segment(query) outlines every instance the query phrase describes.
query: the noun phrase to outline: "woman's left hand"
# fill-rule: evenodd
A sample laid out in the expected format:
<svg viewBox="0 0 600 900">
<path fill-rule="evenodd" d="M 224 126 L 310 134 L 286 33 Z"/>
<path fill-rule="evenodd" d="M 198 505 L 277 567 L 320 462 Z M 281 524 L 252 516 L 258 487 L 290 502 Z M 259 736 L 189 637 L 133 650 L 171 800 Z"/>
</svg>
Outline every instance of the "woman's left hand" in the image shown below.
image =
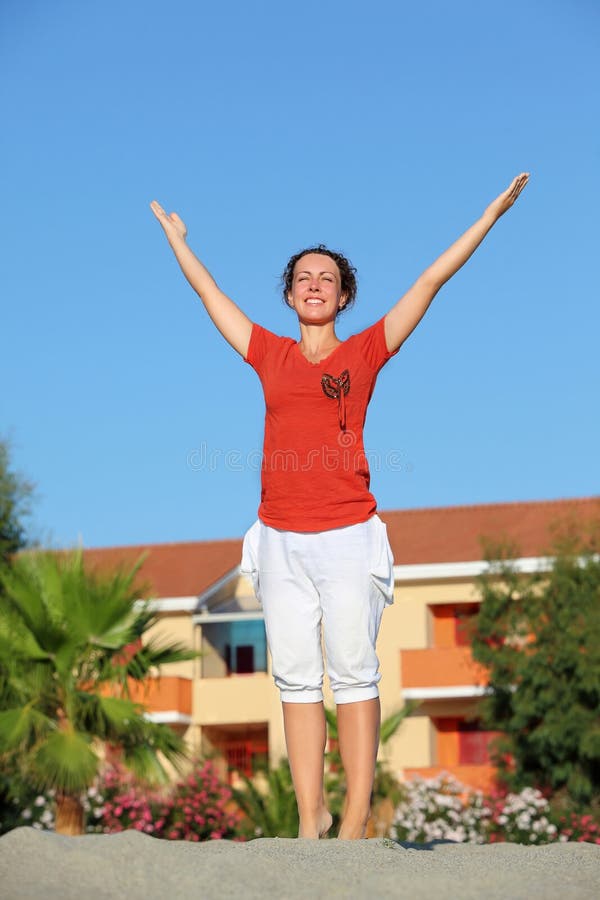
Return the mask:
<svg viewBox="0 0 600 900">
<path fill-rule="evenodd" d="M 515 202 L 527 183 L 529 178 L 529 173 L 520 173 L 512 182 L 509 187 L 490 204 L 485 211 L 485 215 L 492 215 L 495 220 L 499 219 Z"/>
</svg>

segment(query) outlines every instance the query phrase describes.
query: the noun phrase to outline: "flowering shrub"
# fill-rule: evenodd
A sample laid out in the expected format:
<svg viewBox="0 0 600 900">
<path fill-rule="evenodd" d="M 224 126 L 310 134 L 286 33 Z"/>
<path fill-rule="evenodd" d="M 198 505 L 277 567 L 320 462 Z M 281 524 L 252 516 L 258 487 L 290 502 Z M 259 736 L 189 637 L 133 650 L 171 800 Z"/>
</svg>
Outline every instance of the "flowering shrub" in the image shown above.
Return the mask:
<svg viewBox="0 0 600 900">
<path fill-rule="evenodd" d="M 113 766 L 105 770 L 97 785 L 90 788 L 82 798 L 86 817 L 86 832 L 117 833 L 131 828 L 164 839 L 199 841 L 223 838 L 242 840 L 239 834 L 240 813 L 231 801 L 231 790 L 219 781 L 211 762 L 197 764 L 187 778 L 164 790 L 149 790 L 139 785 L 131 774 L 118 766 Z M 46 830 L 54 829 L 54 791 L 37 796 L 17 813 L 13 827 L 24 825 Z"/>
<path fill-rule="evenodd" d="M 591 815 L 583 815 L 575 813 L 566 816 L 562 815 L 558 818 L 559 834 L 558 840 L 563 841 L 584 841 L 592 843 L 600 844 L 600 823 L 594 819 Z"/>
<path fill-rule="evenodd" d="M 527 788 L 518 793 L 484 795 L 481 791 L 471 791 L 447 774 L 428 780 L 416 778 L 404 784 L 404 798 L 397 807 L 390 837 L 400 841 L 428 842 L 434 840 L 445 840 L 476 843 L 513 842 L 524 844 L 543 844 L 555 841 L 587 841 L 600 844 L 600 824 L 590 815 L 571 814 L 558 819 L 552 814 L 549 801 L 537 789 Z"/>
<path fill-rule="evenodd" d="M 156 823 L 156 828 L 160 827 L 162 837 L 195 841 L 225 838 L 235 838 L 240 817 L 239 813 L 227 810 L 232 796 L 231 790 L 219 781 L 211 762 L 207 761 L 198 767 L 184 780 L 178 783 L 168 802 L 163 804 L 160 812 L 162 817 Z"/>
<path fill-rule="evenodd" d="M 156 808 L 160 801 L 158 792 L 141 788 L 135 781 L 132 775 L 116 765 L 105 770 L 97 787 L 93 805 L 88 812 L 86 830 L 107 833 L 117 833 L 131 828 L 150 834 L 156 833 L 155 820 Z"/>
<path fill-rule="evenodd" d="M 99 791 L 103 798 L 102 815 L 95 830 L 111 833 L 133 828 L 156 837 L 177 840 L 197 841 L 224 838 L 235 838 L 240 815 L 228 809 L 231 793 L 228 787 L 221 783 L 215 773 L 212 763 L 207 761 L 196 766 L 188 776 L 167 791 L 149 791 L 140 787 L 133 779 L 118 768 L 107 769 Z"/>
<path fill-rule="evenodd" d="M 37 829 L 46 830 L 52 830 L 54 827 L 54 791 L 51 791 L 47 794 L 39 794 L 23 808 L 21 810 L 15 823 L 15 827 L 24 826 L 30 826 Z"/>
<path fill-rule="evenodd" d="M 482 794 L 469 795 L 467 801 L 464 801 L 465 787 L 450 776 L 443 774 L 434 779 L 428 780 L 416 778 L 403 785 L 405 796 L 396 809 L 395 817 L 391 831 L 391 837 L 397 840 L 423 843 L 435 840 L 448 840 L 462 842 L 483 843 L 485 839 L 484 819 L 490 814 L 490 809 L 484 805 Z"/>
<path fill-rule="evenodd" d="M 430 781 L 416 778 L 402 785 L 403 798 L 396 808 L 390 836 L 397 840 L 423 843 L 436 840 L 477 843 L 516 842 L 523 844 L 544 844 L 554 841 L 583 841 L 600 844 L 600 822 L 591 815 L 572 812 L 554 814 L 547 799 L 536 789 L 528 788 L 518 793 L 484 795 L 481 791 L 471 791 L 446 773 Z M 197 765 L 187 777 L 165 791 L 148 791 L 136 783 L 131 775 L 117 766 L 107 769 L 99 783 L 87 791 L 83 798 L 88 832 L 110 833 L 133 829 L 164 839 L 199 841 L 223 838 L 243 840 L 242 815 L 232 802 L 230 789 L 220 782 L 211 762 L 204 762 Z M 52 791 L 45 794 L 31 795 L 9 827 L 24 825 L 47 830 L 54 829 L 54 795 Z"/>
<path fill-rule="evenodd" d="M 44 793 L 35 793 L 28 789 L 28 796 L 18 796 L 13 799 L 15 812 L 10 827 L 28 826 L 40 830 L 53 830 L 55 825 L 55 790 L 49 790 Z M 93 823 L 97 821 L 102 815 L 103 809 L 103 798 L 96 787 L 91 787 L 82 797 L 83 806 L 88 824 L 87 831 L 102 830 L 93 827 Z"/>
<path fill-rule="evenodd" d="M 547 843 L 557 839 L 558 830 L 555 824 L 550 821 L 550 805 L 539 790 L 527 787 L 518 794 L 512 793 L 505 795 L 498 794 L 490 798 L 491 816 L 487 823 L 488 838 L 489 842 L 512 842 L 524 844 Z"/>
</svg>

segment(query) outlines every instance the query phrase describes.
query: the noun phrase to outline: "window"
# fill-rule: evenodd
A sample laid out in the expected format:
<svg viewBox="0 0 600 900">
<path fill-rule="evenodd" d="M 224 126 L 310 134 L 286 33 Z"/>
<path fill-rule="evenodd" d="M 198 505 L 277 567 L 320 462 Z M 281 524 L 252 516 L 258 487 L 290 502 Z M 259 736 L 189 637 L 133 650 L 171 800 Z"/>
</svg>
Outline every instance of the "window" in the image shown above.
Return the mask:
<svg viewBox="0 0 600 900">
<path fill-rule="evenodd" d="M 467 602 L 463 603 L 441 604 L 430 604 L 431 626 L 430 639 L 433 647 L 445 649 L 470 645 L 470 636 L 469 627 L 479 608 L 479 604 Z"/>
<path fill-rule="evenodd" d="M 203 678 L 225 677 L 267 671 L 267 647 L 264 623 L 260 620 L 239 622 L 209 623 L 202 625 L 202 653 L 201 662 Z"/>
<path fill-rule="evenodd" d="M 239 674 L 247 674 L 255 672 L 254 663 L 254 645 L 240 645 L 236 647 L 236 672 Z"/>
</svg>

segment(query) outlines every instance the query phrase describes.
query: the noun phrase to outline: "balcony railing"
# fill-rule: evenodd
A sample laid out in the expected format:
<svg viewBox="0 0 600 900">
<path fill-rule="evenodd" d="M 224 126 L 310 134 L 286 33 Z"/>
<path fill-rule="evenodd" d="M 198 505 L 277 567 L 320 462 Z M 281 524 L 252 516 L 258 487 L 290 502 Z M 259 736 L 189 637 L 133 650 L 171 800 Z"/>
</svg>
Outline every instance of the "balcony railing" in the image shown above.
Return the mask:
<svg viewBox="0 0 600 900">
<path fill-rule="evenodd" d="M 469 647 L 452 647 L 450 648 L 432 648 L 401 651 L 401 673 L 402 687 L 410 689 L 425 688 L 448 688 L 462 686 L 468 686 L 484 688 L 487 683 L 487 671 L 474 661 Z"/>
<path fill-rule="evenodd" d="M 191 716 L 192 706 L 192 679 L 175 676 L 163 676 L 159 678 L 149 678 L 142 684 L 131 681 L 130 686 L 131 698 L 136 702 L 145 705 L 150 713 L 173 712 L 185 717 Z"/>
</svg>

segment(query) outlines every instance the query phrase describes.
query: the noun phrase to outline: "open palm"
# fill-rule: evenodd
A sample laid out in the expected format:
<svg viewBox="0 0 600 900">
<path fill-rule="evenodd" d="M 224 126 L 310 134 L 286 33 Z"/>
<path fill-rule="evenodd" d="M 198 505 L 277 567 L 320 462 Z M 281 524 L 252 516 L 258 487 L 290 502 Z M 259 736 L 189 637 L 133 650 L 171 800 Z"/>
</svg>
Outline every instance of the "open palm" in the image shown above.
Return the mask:
<svg viewBox="0 0 600 900">
<path fill-rule="evenodd" d="M 529 173 L 522 173 L 515 177 L 507 189 L 498 196 L 488 207 L 486 211 L 493 214 L 495 218 L 498 218 L 506 212 L 515 202 L 526 185 L 529 179 Z"/>
<path fill-rule="evenodd" d="M 149 205 L 164 230 L 168 238 L 177 237 L 185 240 L 187 233 L 187 229 L 185 224 L 179 216 L 174 212 L 167 214 L 160 204 L 155 200 Z"/>
</svg>

